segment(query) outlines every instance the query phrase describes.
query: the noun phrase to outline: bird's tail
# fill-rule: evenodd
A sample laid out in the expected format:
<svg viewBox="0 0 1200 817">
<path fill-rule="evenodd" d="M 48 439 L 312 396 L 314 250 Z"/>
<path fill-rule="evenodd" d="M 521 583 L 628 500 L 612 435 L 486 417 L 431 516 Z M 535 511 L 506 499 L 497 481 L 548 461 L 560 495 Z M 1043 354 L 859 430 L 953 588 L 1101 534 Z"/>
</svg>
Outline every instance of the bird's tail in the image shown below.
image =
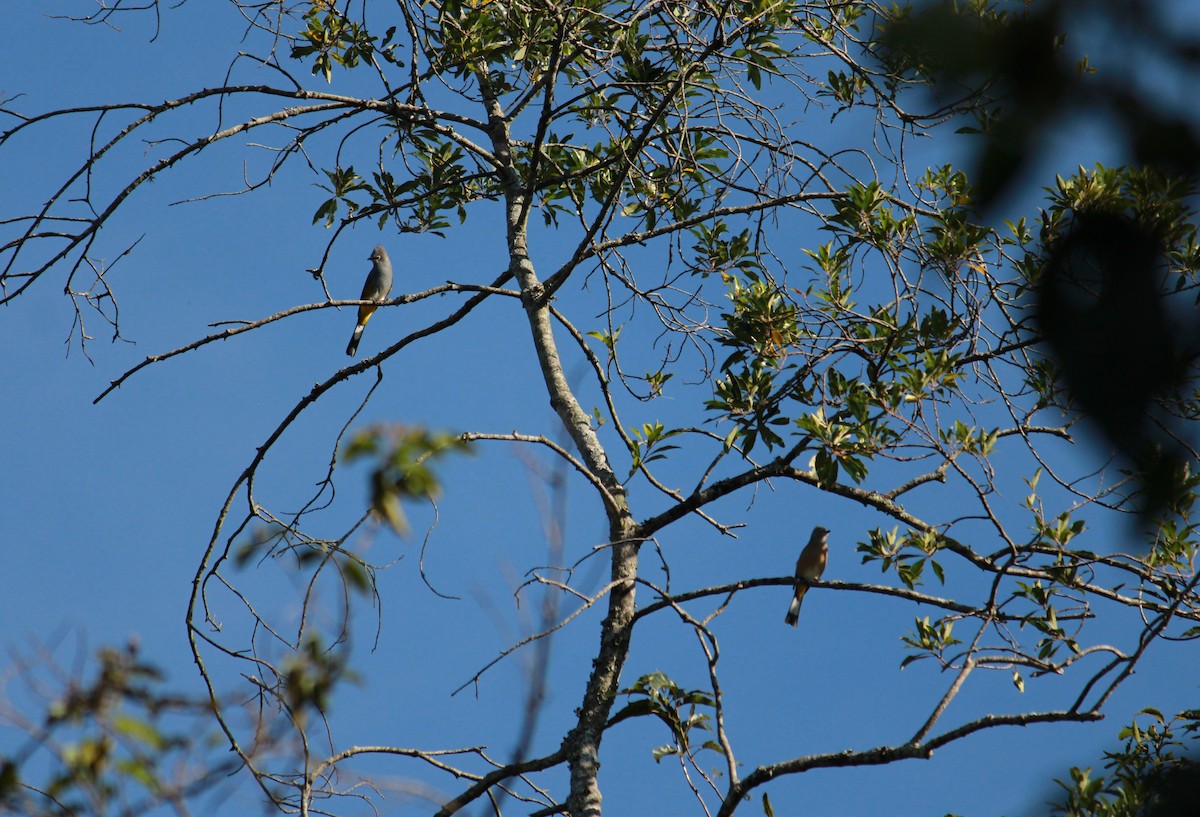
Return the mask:
<svg viewBox="0 0 1200 817">
<path fill-rule="evenodd" d="M 798 618 L 802 601 L 802 595 L 798 593 L 794 595 L 784 620 L 786 624 L 794 627 L 798 626 Z"/>
<path fill-rule="evenodd" d="M 365 328 L 365 323 L 359 323 L 355 328 L 352 336 L 346 349 L 346 354 L 353 357 L 356 353 L 363 332 Z"/>
</svg>

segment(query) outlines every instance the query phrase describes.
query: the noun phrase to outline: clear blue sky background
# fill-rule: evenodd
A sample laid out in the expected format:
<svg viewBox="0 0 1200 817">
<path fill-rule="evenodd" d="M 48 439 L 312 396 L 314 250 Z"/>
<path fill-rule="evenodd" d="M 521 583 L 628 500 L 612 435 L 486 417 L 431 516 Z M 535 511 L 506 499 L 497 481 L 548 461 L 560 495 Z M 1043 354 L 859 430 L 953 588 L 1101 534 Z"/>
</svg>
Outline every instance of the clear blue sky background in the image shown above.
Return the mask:
<svg viewBox="0 0 1200 817">
<path fill-rule="evenodd" d="M 212 322 L 255 319 L 323 296 L 310 274 L 329 235 L 309 221 L 322 196 L 298 165 L 261 194 L 176 206 L 172 202 L 240 185 L 243 152 L 209 152 L 141 190 L 108 228 L 104 246 L 116 250 L 144 234 L 141 244 L 111 272 L 126 340 L 111 343 L 109 330 L 88 313 L 90 362 L 71 341 L 73 312 L 55 272 L 0 312 L 0 632 L 8 659 L 51 641 L 69 666 L 78 651 L 135 637 L 181 688 L 198 687 L 182 624 L 189 587 L 221 501 L 258 446 L 309 388 L 343 368 L 352 312 L 321 309 L 153 366 L 95 405 L 106 384 L 140 361 L 203 336 Z M 537 500 L 542 485 L 529 474 L 528 453 L 496 443 L 444 466 L 446 491 L 424 564 L 435 587 L 462 600 L 436 598 L 419 580 L 417 558 L 430 511 L 412 508 L 415 536 L 404 541 L 378 531 L 369 552 L 376 561 L 404 560 L 381 575 L 381 634 L 373 651 L 374 613 L 367 609 L 355 630 L 354 661 L 364 680 L 337 697 L 338 745 L 384 743 L 428 748 L 486 743 L 505 758 L 520 716 L 523 663 L 512 659 L 487 675 L 475 695 L 449 693 L 527 630 L 531 604 L 516 610 L 510 593 L 529 567 L 548 560 Z M 734 743 L 744 767 L 797 755 L 905 741 L 951 680 L 926 661 L 898 671 L 904 653 L 897 637 L 919 612 L 897 601 L 829 591 L 811 595 L 798 632 L 781 624 L 788 591 L 772 587 L 741 595 L 717 626 Z M 1169 713 L 1195 703 L 1196 650 L 1163 645 L 1117 695 L 1104 723 L 992 730 L 945 749 L 931 761 L 809 773 L 768 788 L 778 814 L 1034 815 L 1068 765 L 1093 765 L 1134 710 L 1151 704 Z M 11 105 L 27 112 L 120 99 L 152 102 L 219 81 L 242 32 L 227 3 L 193 3 L 166 12 L 156 41 L 150 16 L 125 16 L 121 32 L 47 18 L 43 4 L 22 3 L 6 9 L 7 28 L 31 48 L 0 51 L 0 96 L 27 95 Z M 534 366 L 523 314 L 505 301 L 486 305 L 448 335 L 418 345 L 385 366 L 384 383 L 355 425 L 390 419 L 440 428 L 561 435 Z M 856 507 L 786 485 L 756 494 L 748 528 L 734 542 L 693 521 L 675 528 L 660 542 L 672 565 L 673 590 L 789 572 L 802 539 L 817 521 L 834 530 L 828 578 L 878 582 L 877 567 L 861 567 L 853 545 L 883 521 Z M 399 272 L 394 292 L 423 290 L 445 281 L 488 282 L 505 265 L 502 238 L 486 205 L 451 240 L 358 229 L 339 244 L 327 269 L 334 297 L 357 297 L 374 243 L 385 243 Z M 291 429 L 262 474 L 259 499 L 281 510 L 294 507 L 320 477 L 337 433 L 374 380 L 371 372 L 335 389 Z M 602 784 L 609 813 L 677 812 L 683 786 L 673 762 L 651 763 L 649 750 L 668 739 L 659 726 L 637 721 L 622 723 L 606 741 Z M 5 217 L 43 199 L 85 156 L 88 133 L 80 118 L 0 150 Z M 579 703 L 600 616 L 594 610 L 556 639 L 549 700 L 535 752 L 556 747 L 565 718 Z M 703 686 L 706 677 L 691 636 L 671 617 L 662 617 L 641 630 L 625 678 L 661 668 L 685 686 Z M 1049 708 L 1069 701 L 1075 686 L 1044 678 L 1019 695 L 1004 672 L 978 678 L 952 708 L 952 723 L 983 712 Z M 359 352 L 371 355 L 406 331 L 446 313 L 458 301 L 447 297 L 377 314 Z M 585 490 L 571 484 L 565 561 L 574 561 L 605 538 L 604 522 Z M 1043 179 L 1120 155 L 1083 125 L 1037 173 Z M 339 478 L 340 506 L 327 534 L 363 508 L 365 470 Z M 390 777 L 454 794 L 455 784 L 414 765 L 380 764 Z M 295 603 L 298 580 L 269 564 L 261 569 L 278 588 L 263 596 L 284 609 Z M 393 795 L 381 805 L 385 814 L 429 813 L 420 796 Z M 541 235 L 534 261 L 550 271 L 564 249 Z M 138 148 L 125 151 L 104 185 L 146 163 Z M 1124 528 L 1112 528 L 1092 546 L 1114 550 L 1130 544 Z M 921 145 L 932 164 L 959 154 L 956 144 Z M 227 802 L 222 813 L 257 813 L 251 792 Z M 728 521 L 746 517 L 744 495 L 715 509 Z M 182 132 L 199 133 L 214 125 L 211 111 L 197 111 Z M 647 549 L 642 572 L 651 581 L 663 581 Z M 1033 215 L 1036 194 L 1011 206 Z M 596 559 L 590 586 L 598 587 L 603 565 Z M 0 728 L 0 749 L 19 738 Z M 628 423 L 657 419 L 631 412 Z M 255 81 L 249 67 L 236 80 Z"/>
</svg>

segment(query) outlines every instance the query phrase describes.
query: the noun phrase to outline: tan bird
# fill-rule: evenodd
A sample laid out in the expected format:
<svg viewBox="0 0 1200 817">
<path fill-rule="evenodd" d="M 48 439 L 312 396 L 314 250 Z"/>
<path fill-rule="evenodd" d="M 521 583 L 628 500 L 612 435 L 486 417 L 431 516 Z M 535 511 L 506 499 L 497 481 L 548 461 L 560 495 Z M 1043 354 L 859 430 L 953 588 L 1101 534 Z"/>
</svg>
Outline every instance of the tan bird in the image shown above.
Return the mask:
<svg viewBox="0 0 1200 817">
<path fill-rule="evenodd" d="M 809 588 L 809 582 L 819 580 L 825 569 L 828 555 L 827 538 L 830 531 L 818 525 L 813 530 L 808 543 L 802 551 L 796 563 L 795 576 L 796 580 L 795 591 L 785 618 L 785 623 L 797 627 L 799 613 L 803 599 Z"/>
<path fill-rule="evenodd" d="M 374 264 L 365 281 L 360 300 L 377 302 L 386 299 L 392 286 L 392 266 L 385 250 L 381 245 L 376 245 L 369 258 Z M 363 332 L 368 321 L 377 308 L 376 303 L 359 305 L 357 322 L 350 341 L 346 349 L 346 355 L 355 356 Z"/>
</svg>

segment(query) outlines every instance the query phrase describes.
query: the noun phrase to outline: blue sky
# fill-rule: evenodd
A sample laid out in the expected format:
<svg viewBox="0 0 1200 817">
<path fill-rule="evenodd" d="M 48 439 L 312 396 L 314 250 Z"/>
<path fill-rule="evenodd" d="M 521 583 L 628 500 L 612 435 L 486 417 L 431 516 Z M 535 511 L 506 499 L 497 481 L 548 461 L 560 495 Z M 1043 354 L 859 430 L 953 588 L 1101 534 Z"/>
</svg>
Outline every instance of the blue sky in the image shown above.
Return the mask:
<svg viewBox="0 0 1200 817">
<path fill-rule="evenodd" d="M 317 310 L 149 367 L 94 406 L 108 383 L 142 360 L 204 336 L 215 321 L 252 320 L 324 296 L 310 275 L 329 234 L 310 220 L 321 199 L 317 177 L 295 169 L 256 195 L 172 206 L 172 202 L 238 186 L 247 154 L 251 172 L 268 157 L 252 149 L 208 152 L 138 192 L 104 235 L 112 253 L 145 235 L 112 272 L 125 341 L 88 314 L 88 357 L 81 353 L 61 275 L 53 271 L 0 313 L 0 428 L 0 626 L 8 659 L 67 633 L 58 649 L 69 666 L 77 651 L 134 637 L 180 688 L 198 689 L 182 623 L 191 580 L 224 496 L 261 443 L 298 400 L 349 362 L 343 351 L 354 321 L 352 310 Z M 549 559 L 538 499 L 545 487 L 529 467 L 544 456 L 494 442 L 445 464 L 436 527 L 430 508 L 410 508 L 414 537 L 373 531 L 367 552 L 375 562 L 400 561 L 380 574 L 381 609 L 362 609 L 353 631 L 353 660 L 363 679 L 335 700 L 339 745 L 387 743 L 427 747 L 488 744 L 503 758 L 513 742 L 525 676 L 519 656 L 486 674 L 477 691 L 449 693 L 525 632 L 531 605 L 515 606 L 512 593 L 530 567 Z M 925 661 L 899 672 L 902 633 L 915 610 L 896 601 L 833 591 L 809 595 L 798 632 L 782 625 L 786 588 L 741 594 L 717 627 L 734 741 L 744 767 L 797 755 L 904 741 L 951 681 Z M 1171 713 L 1195 702 L 1196 651 L 1163 645 L 1116 695 L 1105 723 L 988 731 L 943 750 L 931 761 L 808 773 L 768 789 L 779 814 L 1031 815 L 1069 765 L 1094 765 L 1133 711 L 1150 704 Z M 119 31 L 50 19 L 32 3 L 7 10 L 9 30 L 44 46 L 38 57 L 0 52 L 0 97 L 26 94 L 12 106 L 29 112 L 102 100 L 160 100 L 220 79 L 242 33 L 227 4 L 192 4 L 166 11 L 156 40 L 149 15 L 124 16 Z M 395 420 L 440 428 L 562 436 L 544 395 L 520 310 L 497 298 L 456 327 L 385 364 L 383 383 L 353 425 Z M 856 506 L 783 486 L 737 497 L 714 508 L 723 518 L 752 522 L 734 542 L 694 519 L 672 529 L 658 544 L 671 564 L 673 590 L 789 572 L 800 544 L 817 521 L 833 529 L 828 579 L 877 582 L 878 568 L 861 565 L 853 545 L 883 521 Z M 362 224 L 336 248 L 326 271 L 334 297 L 357 297 L 374 243 L 386 245 L 398 271 L 394 294 L 428 289 L 445 281 L 489 282 L 506 263 L 493 212 L 485 205 L 451 238 L 380 233 Z M 279 510 L 297 507 L 321 476 L 337 436 L 375 380 L 369 372 L 336 387 L 288 431 L 260 475 L 259 499 Z M 611 814 L 688 797 L 672 761 L 650 762 L 649 751 L 667 739 L 660 727 L 643 719 L 620 724 L 606 740 L 602 784 Z M 85 154 L 88 130 L 68 123 L 0 149 L 6 216 L 41 199 Z M 580 697 L 600 618 L 595 609 L 554 640 L 550 690 L 536 750 L 553 748 Z M 704 664 L 677 619 L 648 622 L 626 666 L 626 681 L 659 668 L 687 687 L 705 683 Z M 980 712 L 1050 708 L 1070 699 L 1067 684 L 1052 678 L 1029 684 L 1023 695 L 999 672 L 977 680 L 954 705 L 953 723 Z M 359 354 L 374 354 L 410 328 L 438 319 L 459 302 L 450 296 L 377 313 L 367 328 Z M 564 541 L 568 563 L 605 539 L 604 520 L 582 486 L 569 480 Z M 411 766 L 368 763 L 399 782 L 383 813 L 429 813 L 416 783 L 453 794 L 454 782 Z M 283 620 L 293 615 L 300 579 L 267 562 L 252 580 Z M 1081 126 L 1082 138 L 1065 139 L 1043 178 L 1116 155 Z M 340 529 L 364 507 L 366 473 L 362 466 L 339 472 L 339 503 L 323 534 Z M 542 232 L 533 259 L 546 274 L 567 249 Z M 140 147 L 125 150 L 101 186 L 146 163 Z M 656 410 L 685 417 L 695 390 L 680 389 Z M 423 566 L 433 586 L 457 600 L 431 594 L 417 573 L 422 537 L 431 529 Z M 212 110 L 187 114 L 186 133 L 213 127 Z M 1128 540 L 1125 528 L 1112 527 L 1097 540 L 1115 550 Z M 248 790 L 226 804 L 230 814 L 257 810 Z M 582 569 L 585 590 L 600 586 L 600 559 Z M 647 550 L 642 575 L 655 583 L 665 579 Z M 599 302 L 594 292 L 561 296 L 569 307 Z M 928 150 L 942 162 L 957 146 Z M 19 739 L 0 727 L 0 748 Z M 1034 198 L 1012 204 L 1033 215 Z M 577 353 L 567 367 L 583 376 Z M 631 423 L 656 419 L 630 411 Z"/>
</svg>

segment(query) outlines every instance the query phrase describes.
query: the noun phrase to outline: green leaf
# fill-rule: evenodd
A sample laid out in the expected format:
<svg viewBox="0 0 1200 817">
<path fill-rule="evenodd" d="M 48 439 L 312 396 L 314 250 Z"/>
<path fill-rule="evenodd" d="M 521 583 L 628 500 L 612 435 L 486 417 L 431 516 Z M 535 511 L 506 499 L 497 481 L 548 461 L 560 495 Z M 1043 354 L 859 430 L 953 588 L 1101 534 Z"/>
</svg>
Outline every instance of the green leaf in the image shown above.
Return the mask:
<svg viewBox="0 0 1200 817">
<path fill-rule="evenodd" d="M 161 749 L 166 743 L 165 739 L 154 726 L 142 719 L 126 714 L 119 714 L 113 720 L 113 727 L 117 733 L 141 743 L 153 749 Z"/>
<path fill-rule="evenodd" d="M 6 758 L 0 765 L 0 801 L 17 790 L 21 784 L 16 764 Z"/>
<path fill-rule="evenodd" d="M 652 699 L 637 699 L 632 701 L 622 708 L 617 714 L 610 717 L 607 726 L 610 727 L 624 720 L 635 717 L 640 717 L 658 714 L 658 706 Z"/>
<path fill-rule="evenodd" d="M 679 754 L 679 750 L 678 747 L 671 745 L 663 745 L 652 750 L 652 756 L 655 762 L 660 762 L 663 757 Z"/>
<path fill-rule="evenodd" d="M 814 457 L 814 466 L 819 485 L 824 488 L 836 486 L 839 468 L 837 460 L 830 456 L 828 450 L 820 449 Z"/>
</svg>

